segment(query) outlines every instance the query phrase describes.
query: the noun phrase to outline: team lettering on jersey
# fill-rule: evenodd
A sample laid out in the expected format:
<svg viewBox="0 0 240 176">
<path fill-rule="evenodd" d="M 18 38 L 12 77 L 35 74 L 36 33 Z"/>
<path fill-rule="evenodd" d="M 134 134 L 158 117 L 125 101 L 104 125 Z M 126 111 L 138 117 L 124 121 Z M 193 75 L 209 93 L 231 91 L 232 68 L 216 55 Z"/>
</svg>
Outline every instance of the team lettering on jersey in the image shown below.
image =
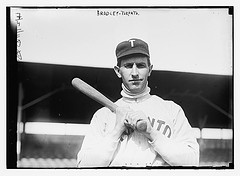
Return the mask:
<svg viewBox="0 0 240 176">
<path fill-rule="evenodd" d="M 148 118 L 151 123 L 151 125 L 154 129 L 155 127 L 157 131 L 160 131 L 161 130 L 163 135 L 165 135 L 169 138 L 170 138 L 172 133 L 171 130 L 170 126 L 168 124 L 167 125 L 165 121 L 157 119 L 159 120 L 154 119 L 156 118 L 152 118 L 148 117 Z"/>
</svg>

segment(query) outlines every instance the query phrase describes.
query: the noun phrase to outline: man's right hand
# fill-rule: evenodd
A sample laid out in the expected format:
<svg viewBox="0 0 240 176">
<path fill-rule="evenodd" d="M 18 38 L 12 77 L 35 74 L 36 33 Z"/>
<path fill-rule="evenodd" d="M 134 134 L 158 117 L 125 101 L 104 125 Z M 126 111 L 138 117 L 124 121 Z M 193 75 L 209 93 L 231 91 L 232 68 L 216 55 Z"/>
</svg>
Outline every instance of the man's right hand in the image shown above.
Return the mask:
<svg viewBox="0 0 240 176">
<path fill-rule="evenodd" d="M 133 128 L 129 122 L 128 124 L 128 119 L 127 121 L 130 112 L 132 112 L 132 110 L 128 107 L 118 107 L 116 110 L 116 117 L 115 126 L 113 130 L 112 135 L 116 136 L 114 137 L 116 138 L 120 138 L 123 132 L 127 130 L 125 129 Z"/>
<path fill-rule="evenodd" d="M 128 128 L 133 128 L 133 127 L 128 121 L 128 117 L 130 112 L 132 112 L 132 110 L 130 108 L 126 107 L 118 107 L 116 111 L 116 117 L 115 128 L 118 132 L 119 130 L 120 137 L 124 131 Z"/>
</svg>

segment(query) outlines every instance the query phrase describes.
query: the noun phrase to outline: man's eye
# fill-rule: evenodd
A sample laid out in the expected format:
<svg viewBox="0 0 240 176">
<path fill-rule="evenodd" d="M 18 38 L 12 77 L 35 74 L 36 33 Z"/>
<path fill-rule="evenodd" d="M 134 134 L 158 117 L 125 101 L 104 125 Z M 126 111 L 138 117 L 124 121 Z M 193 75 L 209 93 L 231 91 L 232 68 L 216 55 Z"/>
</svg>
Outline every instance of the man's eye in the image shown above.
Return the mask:
<svg viewBox="0 0 240 176">
<path fill-rule="evenodd" d="M 146 68 L 146 64 L 142 63 L 138 63 L 140 64 L 137 64 L 137 68 Z"/>
<path fill-rule="evenodd" d="M 133 64 L 129 63 L 128 64 L 124 64 L 124 67 L 127 68 L 132 68 L 133 66 Z"/>
</svg>

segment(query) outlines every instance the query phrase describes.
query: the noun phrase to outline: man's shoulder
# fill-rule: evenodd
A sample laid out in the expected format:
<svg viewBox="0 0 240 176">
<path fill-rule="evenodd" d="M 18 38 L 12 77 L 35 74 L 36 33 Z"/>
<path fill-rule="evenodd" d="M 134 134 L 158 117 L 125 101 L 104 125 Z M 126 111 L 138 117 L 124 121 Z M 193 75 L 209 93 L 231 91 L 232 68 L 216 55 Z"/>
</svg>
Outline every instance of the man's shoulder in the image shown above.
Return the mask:
<svg viewBox="0 0 240 176">
<path fill-rule="evenodd" d="M 125 102 L 124 103 L 123 98 L 119 98 L 116 102 L 113 103 L 116 104 L 118 106 L 124 106 Z"/>
<path fill-rule="evenodd" d="M 159 102 L 167 104 L 172 102 L 174 101 L 164 99 L 161 97 L 157 95 L 151 95 L 151 98 L 149 98 L 153 101 L 159 101 Z"/>
<path fill-rule="evenodd" d="M 95 114 L 109 114 L 110 113 L 111 115 L 112 111 L 106 107 L 103 107 L 101 108 L 97 110 L 96 110 Z M 116 104 L 118 106 L 122 104 L 123 100 L 122 102 L 122 98 L 119 99 L 115 102 L 113 103 Z"/>
<path fill-rule="evenodd" d="M 180 106 L 172 100 L 170 100 L 164 99 L 160 97 L 157 95 L 151 95 L 151 101 L 153 101 L 157 103 L 160 103 L 165 106 L 169 108 L 180 108 Z"/>
<path fill-rule="evenodd" d="M 94 113 L 97 114 L 102 114 L 111 113 L 111 110 L 106 107 L 103 107 L 99 109 Z"/>
<path fill-rule="evenodd" d="M 111 119 L 112 119 L 114 115 L 114 114 L 111 110 L 106 107 L 103 107 L 97 110 L 96 111 L 93 116 L 91 120 L 91 123 L 95 123 L 98 122 L 96 123 L 102 122 L 100 123 L 107 122 L 108 122 L 110 118 Z"/>
</svg>

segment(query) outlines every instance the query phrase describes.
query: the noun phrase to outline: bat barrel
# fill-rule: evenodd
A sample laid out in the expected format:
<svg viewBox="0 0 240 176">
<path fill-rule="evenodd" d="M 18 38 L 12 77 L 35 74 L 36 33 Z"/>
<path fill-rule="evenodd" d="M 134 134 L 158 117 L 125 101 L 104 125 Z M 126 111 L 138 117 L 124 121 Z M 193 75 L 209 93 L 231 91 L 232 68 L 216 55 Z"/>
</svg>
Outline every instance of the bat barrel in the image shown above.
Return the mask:
<svg viewBox="0 0 240 176">
<path fill-rule="evenodd" d="M 114 103 L 101 93 L 97 90 L 82 80 L 78 78 L 74 78 L 72 81 L 72 85 L 77 89 L 89 97 L 98 102 L 104 106 L 108 108 L 113 112 L 116 112 L 117 107 Z"/>
</svg>

